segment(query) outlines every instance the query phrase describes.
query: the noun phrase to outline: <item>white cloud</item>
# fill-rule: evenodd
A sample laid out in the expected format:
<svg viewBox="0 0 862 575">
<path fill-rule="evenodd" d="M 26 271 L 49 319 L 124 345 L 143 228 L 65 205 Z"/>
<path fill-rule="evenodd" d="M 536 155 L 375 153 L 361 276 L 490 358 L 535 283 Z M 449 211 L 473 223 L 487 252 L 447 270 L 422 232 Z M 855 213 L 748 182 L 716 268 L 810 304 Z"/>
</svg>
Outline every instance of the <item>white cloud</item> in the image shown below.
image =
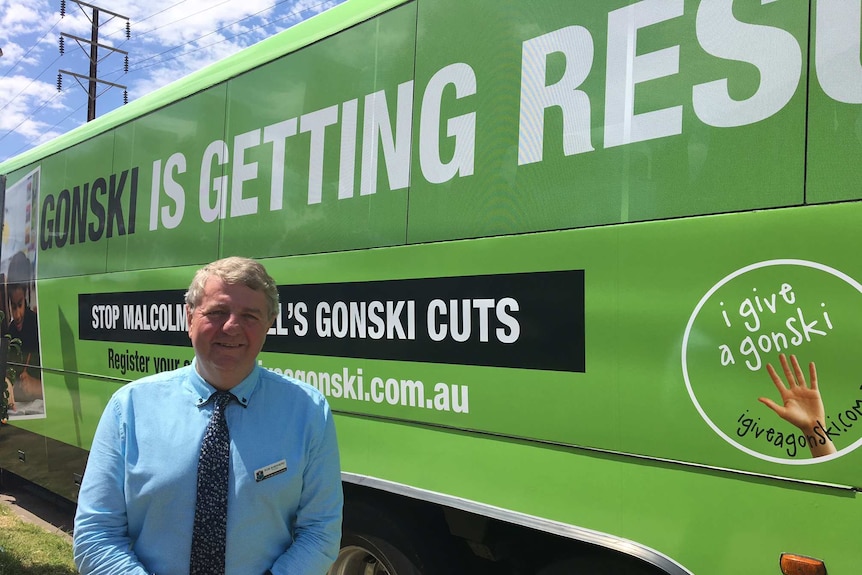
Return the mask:
<svg viewBox="0 0 862 575">
<path fill-rule="evenodd" d="M 41 5 L 47 8 L 47 3 L 43 2 L 35 2 L 25 5 L 4 0 L 0 1 L 0 26 L 2 26 L 3 36 L 11 36 L 19 33 L 22 31 L 27 31 L 39 28 L 43 21 L 44 14 L 49 10 L 40 10 Z"/>
</svg>

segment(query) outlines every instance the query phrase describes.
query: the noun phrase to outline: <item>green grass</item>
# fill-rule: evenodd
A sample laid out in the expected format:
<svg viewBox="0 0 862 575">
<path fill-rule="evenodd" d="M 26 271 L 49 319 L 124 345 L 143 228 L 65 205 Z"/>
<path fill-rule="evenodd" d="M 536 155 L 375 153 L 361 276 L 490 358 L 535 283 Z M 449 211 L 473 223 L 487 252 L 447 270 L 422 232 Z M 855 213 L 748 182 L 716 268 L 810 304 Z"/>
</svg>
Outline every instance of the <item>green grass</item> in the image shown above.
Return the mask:
<svg viewBox="0 0 862 575">
<path fill-rule="evenodd" d="M 38 526 L 24 522 L 4 505 L 0 505 L 0 575 L 73 575 L 77 573 L 72 558 L 72 545 L 60 535 L 50 533 Z"/>
</svg>

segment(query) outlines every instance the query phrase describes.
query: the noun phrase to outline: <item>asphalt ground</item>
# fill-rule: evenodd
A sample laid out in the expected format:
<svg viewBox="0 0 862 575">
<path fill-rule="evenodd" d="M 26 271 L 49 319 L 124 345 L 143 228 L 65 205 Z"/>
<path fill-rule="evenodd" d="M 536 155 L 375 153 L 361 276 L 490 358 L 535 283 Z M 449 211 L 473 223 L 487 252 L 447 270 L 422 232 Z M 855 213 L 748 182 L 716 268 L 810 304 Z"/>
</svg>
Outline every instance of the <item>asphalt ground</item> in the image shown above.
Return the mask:
<svg viewBox="0 0 862 575">
<path fill-rule="evenodd" d="M 0 471 L 0 505 L 5 505 L 24 521 L 40 526 L 50 532 L 61 536 L 71 542 L 72 536 L 75 506 L 72 502 L 61 498 L 19 477 L 5 471 Z"/>
</svg>

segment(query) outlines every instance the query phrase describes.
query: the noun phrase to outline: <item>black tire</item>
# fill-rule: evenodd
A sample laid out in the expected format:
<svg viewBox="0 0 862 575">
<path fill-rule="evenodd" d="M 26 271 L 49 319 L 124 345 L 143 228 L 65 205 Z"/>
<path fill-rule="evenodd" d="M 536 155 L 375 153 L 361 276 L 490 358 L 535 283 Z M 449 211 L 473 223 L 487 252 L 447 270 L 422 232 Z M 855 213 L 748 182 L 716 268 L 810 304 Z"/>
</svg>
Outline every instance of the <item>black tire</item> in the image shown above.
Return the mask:
<svg viewBox="0 0 862 575">
<path fill-rule="evenodd" d="M 329 573 L 331 575 L 422 575 L 417 566 L 400 550 L 383 539 L 355 534 L 345 534 L 342 539 L 341 547 L 338 558 Z"/>
<path fill-rule="evenodd" d="M 338 557 L 328 575 L 455 575 L 462 572 L 459 560 L 460 555 L 441 518 L 438 522 L 433 516 L 421 513 L 400 513 L 363 502 L 352 502 L 345 506 L 342 542 Z"/>
</svg>

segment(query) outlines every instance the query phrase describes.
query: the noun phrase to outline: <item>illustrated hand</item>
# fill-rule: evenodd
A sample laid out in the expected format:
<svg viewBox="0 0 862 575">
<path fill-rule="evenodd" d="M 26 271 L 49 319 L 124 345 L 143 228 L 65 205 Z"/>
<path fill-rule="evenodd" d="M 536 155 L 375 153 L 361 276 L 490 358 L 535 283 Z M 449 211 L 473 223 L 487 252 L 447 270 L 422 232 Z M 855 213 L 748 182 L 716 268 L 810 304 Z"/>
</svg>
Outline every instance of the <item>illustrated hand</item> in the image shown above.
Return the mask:
<svg viewBox="0 0 862 575">
<path fill-rule="evenodd" d="M 783 353 L 778 355 L 787 382 L 787 386 L 770 363 L 767 366 L 767 370 L 780 394 L 783 406 L 766 397 L 757 398 L 775 412 L 778 416 L 799 428 L 807 438 L 813 456 L 817 457 L 837 452 L 834 445 L 824 431 L 825 411 L 821 395 L 819 390 L 815 364 L 809 362 L 809 385 L 806 385 L 805 377 L 795 355 L 790 355 L 790 365 Z M 823 429 L 824 433 L 815 433 L 818 428 Z"/>
</svg>

